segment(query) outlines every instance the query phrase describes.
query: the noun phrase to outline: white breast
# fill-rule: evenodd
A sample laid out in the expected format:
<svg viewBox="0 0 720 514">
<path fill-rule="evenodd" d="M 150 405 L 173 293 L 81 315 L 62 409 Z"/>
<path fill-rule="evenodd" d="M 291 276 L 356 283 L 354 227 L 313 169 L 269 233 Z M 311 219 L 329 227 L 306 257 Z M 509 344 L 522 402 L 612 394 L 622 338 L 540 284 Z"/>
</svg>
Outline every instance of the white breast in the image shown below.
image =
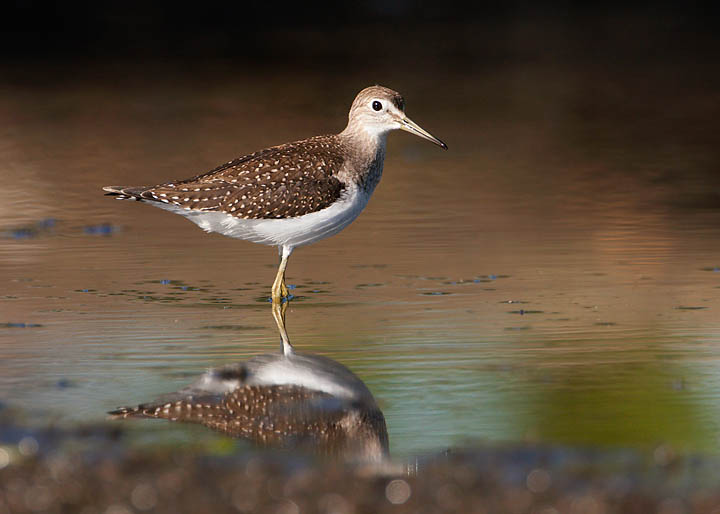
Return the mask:
<svg viewBox="0 0 720 514">
<path fill-rule="evenodd" d="M 309 214 L 293 218 L 275 219 L 240 219 L 225 213 L 187 210 L 170 204 L 153 202 L 154 205 L 184 216 L 208 232 L 216 232 L 227 236 L 246 240 L 257 243 L 294 248 L 300 246 L 310 244 L 338 233 L 352 222 L 366 206 L 371 193 L 353 184 L 347 187 L 340 199 L 325 209 Z"/>
</svg>

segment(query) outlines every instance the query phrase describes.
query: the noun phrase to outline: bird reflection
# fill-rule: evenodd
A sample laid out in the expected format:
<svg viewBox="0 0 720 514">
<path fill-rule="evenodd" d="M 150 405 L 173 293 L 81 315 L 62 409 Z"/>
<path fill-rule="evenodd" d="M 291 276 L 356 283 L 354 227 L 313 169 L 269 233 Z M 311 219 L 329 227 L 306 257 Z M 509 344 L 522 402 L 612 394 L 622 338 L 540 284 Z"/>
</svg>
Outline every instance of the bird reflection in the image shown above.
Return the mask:
<svg viewBox="0 0 720 514">
<path fill-rule="evenodd" d="M 112 418 L 160 418 L 175 421 L 198 423 L 232 437 L 243 438 L 263 447 L 298 449 L 348 460 L 380 462 L 388 456 L 388 439 L 385 420 L 372 395 L 363 382 L 342 364 L 322 356 L 296 352 L 290 343 L 285 327 L 285 312 L 288 304 L 273 303 L 273 315 L 281 335 L 282 349 L 281 353 L 260 355 L 246 361 L 209 370 L 190 386 L 152 402 L 133 407 L 123 407 L 109 413 Z"/>
</svg>

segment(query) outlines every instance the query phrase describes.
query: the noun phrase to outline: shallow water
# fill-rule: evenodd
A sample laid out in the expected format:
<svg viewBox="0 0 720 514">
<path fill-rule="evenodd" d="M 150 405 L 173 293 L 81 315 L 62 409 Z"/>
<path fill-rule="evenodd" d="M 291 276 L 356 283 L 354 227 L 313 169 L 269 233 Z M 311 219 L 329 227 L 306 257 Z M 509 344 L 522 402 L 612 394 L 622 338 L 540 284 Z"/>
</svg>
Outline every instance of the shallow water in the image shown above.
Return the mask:
<svg viewBox="0 0 720 514">
<path fill-rule="evenodd" d="M 391 135 L 383 179 L 366 211 L 344 233 L 293 253 L 287 273 L 295 295 L 288 312 L 288 330 L 296 348 L 336 358 L 366 382 L 386 415 L 392 453 L 399 455 L 440 449 L 474 440 L 517 441 L 648 447 L 664 442 L 684 451 L 717 451 L 720 440 L 720 197 L 717 192 L 718 136 L 711 122 L 718 108 L 716 91 L 691 82 L 662 82 L 651 95 L 640 95 L 650 70 L 626 70 L 621 83 L 606 84 L 595 70 L 502 67 L 482 76 L 444 75 L 442 80 L 388 75 L 383 82 L 405 93 L 409 116 L 450 145 L 448 153 L 406 133 Z M 286 77 L 268 73 L 208 84 L 178 72 L 131 78 L 105 70 L 105 74 L 67 79 L 54 87 L 7 81 L 0 99 L 0 169 L 4 193 L 0 208 L 0 397 L 5 404 L 25 407 L 35 421 L 65 424 L 100 420 L 115 406 L 142 402 L 183 386 L 202 370 L 280 348 L 267 297 L 276 267 L 276 249 L 203 233 L 185 220 L 149 206 L 104 198 L 102 185 L 156 183 L 192 175 L 257 148 L 341 129 L 349 101 L 367 80 L 352 76 L 321 83 L 310 74 L 298 77 L 305 87 L 288 88 Z M 201 429 L 160 423 L 132 424 L 135 435 L 144 442 L 211 436 Z"/>
</svg>

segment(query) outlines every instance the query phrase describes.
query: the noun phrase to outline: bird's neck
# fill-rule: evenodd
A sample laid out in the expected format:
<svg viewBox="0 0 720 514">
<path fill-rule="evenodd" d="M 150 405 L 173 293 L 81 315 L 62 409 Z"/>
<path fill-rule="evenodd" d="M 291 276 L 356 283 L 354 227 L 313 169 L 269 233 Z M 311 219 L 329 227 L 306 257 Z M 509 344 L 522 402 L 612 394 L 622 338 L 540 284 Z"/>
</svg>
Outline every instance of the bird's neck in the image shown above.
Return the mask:
<svg viewBox="0 0 720 514">
<path fill-rule="evenodd" d="M 372 192 L 379 181 L 382 173 L 386 147 L 387 131 L 378 133 L 369 131 L 357 125 L 350 124 L 338 136 L 346 150 L 350 166 L 346 166 L 347 177 L 341 177 L 347 181 L 351 181 L 367 190 L 368 192 Z"/>
</svg>

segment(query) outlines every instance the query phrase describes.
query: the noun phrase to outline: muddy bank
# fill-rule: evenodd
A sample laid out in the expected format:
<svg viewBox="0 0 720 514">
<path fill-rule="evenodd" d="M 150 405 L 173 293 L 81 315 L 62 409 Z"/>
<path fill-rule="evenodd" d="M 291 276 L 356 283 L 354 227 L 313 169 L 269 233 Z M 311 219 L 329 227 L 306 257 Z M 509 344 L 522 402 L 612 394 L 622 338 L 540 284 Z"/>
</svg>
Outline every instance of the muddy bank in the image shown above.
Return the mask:
<svg viewBox="0 0 720 514">
<path fill-rule="evenodd" d="M 267 513 L 454 512 L 558 513 L 661 512 L 665 513 L 714 512 L 720 505 L 720 488 L 715 480 L 720 464 L 716 457 L 676 456 L 670 447 L 659 447 L 648 453 L 616 449 L 589 449 L 525 445 L 483 446 L 450 450 L 377 467 L 349 465 L 292 453 L 252 451 L 210 455 L 202 451 L 128 447 L 123 430 L 110 424 L 70 430 L 50 429 L 28 431 L 7 422 L 0 429 L 0 512 L 100 512 L 110 514 L 134 512 L 249 512 Z"/>
</svg>

